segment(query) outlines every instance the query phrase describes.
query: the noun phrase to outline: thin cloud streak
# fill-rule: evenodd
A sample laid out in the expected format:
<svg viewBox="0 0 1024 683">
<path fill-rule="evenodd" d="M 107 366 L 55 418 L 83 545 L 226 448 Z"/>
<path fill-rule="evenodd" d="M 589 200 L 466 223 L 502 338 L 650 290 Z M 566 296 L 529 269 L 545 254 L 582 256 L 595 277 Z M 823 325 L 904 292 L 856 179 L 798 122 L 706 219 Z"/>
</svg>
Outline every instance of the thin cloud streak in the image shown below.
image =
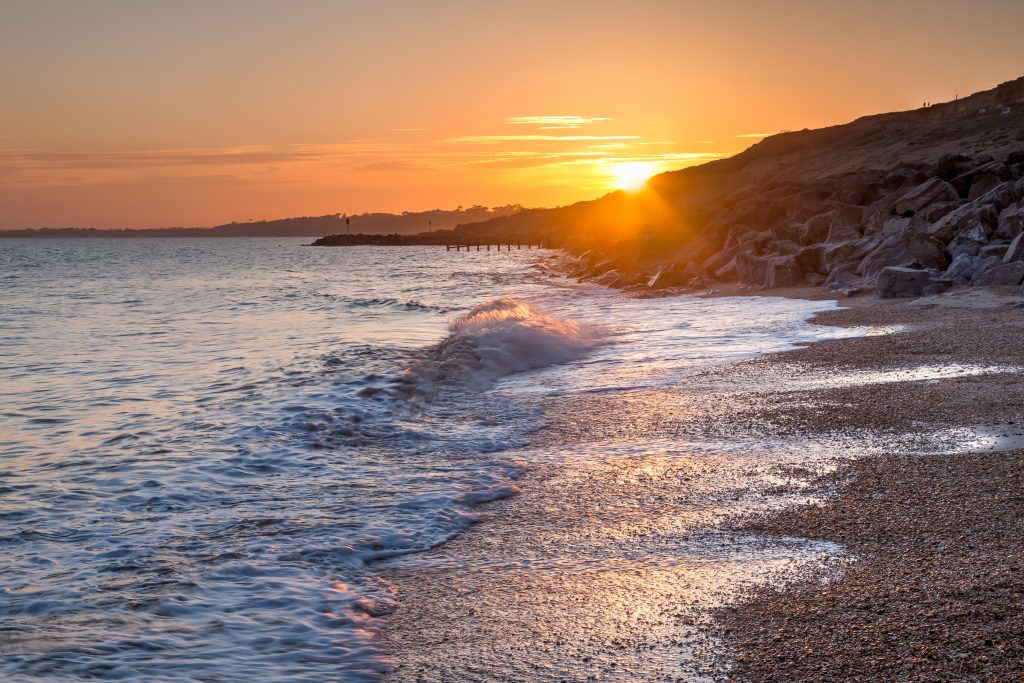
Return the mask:
<svg viewBox="0 0 1024 683">
<path fill-rule="evenodd" d="M 505 142 L 559 142 L 592 141 L 638 140 L 640 136 L 630 135 L 607 135 L 603 136 L 589 135 L 553 135 L 538 134 L 534 135 L 484 135 L 449 138 L 444 142 L 459 144 L 491 144 Z"/>
<path fill-rule="evenodd" d="M 542 130 L 575 129 L 585 125 L 610 121 L 611 118 L 603 117 L 557 116 L 521 116 L 505 118 L 504 123 L 516 125 L 532 125 L 539 126 Z"/>
</svg>

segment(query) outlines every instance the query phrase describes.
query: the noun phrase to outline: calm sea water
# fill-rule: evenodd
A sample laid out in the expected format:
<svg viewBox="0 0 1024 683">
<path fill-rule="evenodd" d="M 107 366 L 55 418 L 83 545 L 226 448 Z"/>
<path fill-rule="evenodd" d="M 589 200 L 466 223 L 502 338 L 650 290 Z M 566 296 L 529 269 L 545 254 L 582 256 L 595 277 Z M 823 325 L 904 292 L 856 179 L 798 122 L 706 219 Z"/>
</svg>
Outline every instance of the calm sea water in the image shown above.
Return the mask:
<svg viewBox="0 0 1024 683">
<path fill-rule="evenodd" d="M 700 299 L 689 297 L 642 299 L 564 279 L 550 268 L 550 251 L 449 253 L 435 248 L 308 248 L 300 240 L 230 239 L 105 240 L 0 240 L 0 677 L 5 680 L 288 681 L 377 680 L 388 664 L 377 630 L 378 617 L 394 607 L 395 596 L 374 573 L 374 560 L 436 547 L 473 522 L 477 505 L 514 492 L 515 479 L 529 463 L 528 433 L 544 422 L 544 404 L 581 392 L 622 391 L 672 385 L 698 369 L 836 334 L 804 320 L 835 304 L 766 298 Z"/>
</svg>

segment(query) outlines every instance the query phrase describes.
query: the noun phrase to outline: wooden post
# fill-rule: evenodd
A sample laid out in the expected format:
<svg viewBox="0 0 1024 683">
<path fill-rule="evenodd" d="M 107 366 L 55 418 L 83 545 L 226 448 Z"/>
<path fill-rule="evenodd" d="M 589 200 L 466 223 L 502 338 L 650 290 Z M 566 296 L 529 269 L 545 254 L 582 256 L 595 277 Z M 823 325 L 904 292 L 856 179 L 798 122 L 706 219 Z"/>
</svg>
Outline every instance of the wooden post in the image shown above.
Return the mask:
<svg viewBox="0 0 1024 683">
<path fill-rule="evenodd" d="M 446 251 L 450 251 L 450 246 L 452 245 L 446 244 Z"/>
<path fill-rule="evenodd" d="M 489 253 L 490 249 L 490 245 L 489 242 L 486 246 L 486 249 Z"/>
</svg>

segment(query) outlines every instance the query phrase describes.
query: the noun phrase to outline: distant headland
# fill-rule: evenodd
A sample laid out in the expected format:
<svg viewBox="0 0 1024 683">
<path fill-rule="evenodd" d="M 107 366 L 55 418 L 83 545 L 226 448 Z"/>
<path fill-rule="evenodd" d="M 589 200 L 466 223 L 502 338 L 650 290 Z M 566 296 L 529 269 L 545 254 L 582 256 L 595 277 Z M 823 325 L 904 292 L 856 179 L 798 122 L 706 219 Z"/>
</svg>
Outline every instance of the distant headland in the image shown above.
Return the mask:
<svg viewBox="0 0 1024 683">
<path fill-rule="evenodd" d="M 882 297 L 903 297 L 942 292 L 953 285 L 1020 286 L 1024 279 L 1024 77 L 967 97 L 908 111 L 863 117 L 845 125 L 773 135 L 734 157 L 655 176 L 642 192 L 618 192 L 561 208 L 521 210 L 441 233 L 364 238 L 336 235 L 316 241 L 321 245 L 477 243 L 527 237 L 562 246 L 576 260 L 569 271 L 576 277 L 627 290 L 702 289 L 727 284 L 764 289 L 816 285 L 851 295 L 874 287 Z"/>
<path fill-rule="evenodd" d="M 0 231 L 0 238 L 155 238 L 178 237 L 320 237 L 333 234 L 406 235 L 454 228 L 461 225 L 512 215 L 524 209 L 517 204 L 490 208 L 478 204 L 467 208 L 459 207 L 453 210 L 435 209 L 421 212 L 344 214 L 338 213 L 325 215 L 230 223 L 211 227 L 179 227 L 124 229 L 105 229 L 72 227 L 4 230 Z"/>
</svg>

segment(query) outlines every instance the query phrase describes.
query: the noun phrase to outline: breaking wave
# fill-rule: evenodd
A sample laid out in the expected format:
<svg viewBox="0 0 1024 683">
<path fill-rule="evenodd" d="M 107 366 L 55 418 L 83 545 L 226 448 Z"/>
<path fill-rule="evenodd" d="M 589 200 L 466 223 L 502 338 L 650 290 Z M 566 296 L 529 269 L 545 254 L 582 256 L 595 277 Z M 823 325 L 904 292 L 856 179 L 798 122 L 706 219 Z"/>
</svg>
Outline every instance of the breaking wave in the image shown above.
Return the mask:
<svg viewBox="0 0 1024 683">
<path fill-rule="evenodd" d="M 449 323 L 449 335 L 429 351 L 423 361 L 410 368 L 402 380 L 406 386 L 415 388 L 421 396 L 440 385 L 457 386 L 484 391 L 504 376 L 578 359 L 599 345 L 602 339 L 601 331 L 593 326 L 584 326 L 573 320 L 556 318 L 539 310 L 529 303 L 512 297 L 501 297 L 476 306 Z"/>
</svg>

